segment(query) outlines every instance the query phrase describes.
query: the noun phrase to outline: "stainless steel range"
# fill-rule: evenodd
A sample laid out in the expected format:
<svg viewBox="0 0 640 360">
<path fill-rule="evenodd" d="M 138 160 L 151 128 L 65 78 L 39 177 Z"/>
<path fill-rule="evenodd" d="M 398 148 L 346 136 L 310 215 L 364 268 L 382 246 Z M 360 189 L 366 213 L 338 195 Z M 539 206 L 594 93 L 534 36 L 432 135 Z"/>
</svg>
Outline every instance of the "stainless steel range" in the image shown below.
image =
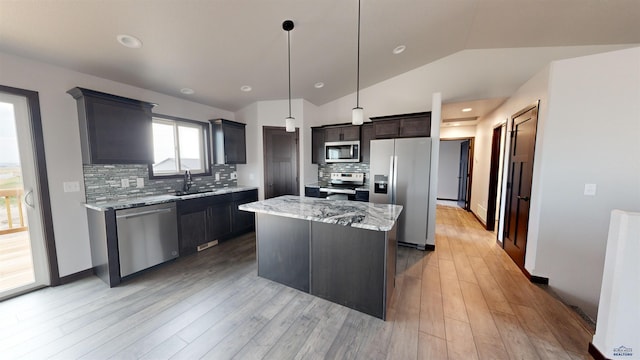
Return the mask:
<svg viewBox="0 0 640 360">
<path fill-rule="evenodd" d="M 354 200 L 357 188 L 363 187 L 365 180 L 365 173 L 331 173 L 329 183 L 321 185 L 320 192 L 326 193 L 326 199 L 333 199 Z"/>
</svg>

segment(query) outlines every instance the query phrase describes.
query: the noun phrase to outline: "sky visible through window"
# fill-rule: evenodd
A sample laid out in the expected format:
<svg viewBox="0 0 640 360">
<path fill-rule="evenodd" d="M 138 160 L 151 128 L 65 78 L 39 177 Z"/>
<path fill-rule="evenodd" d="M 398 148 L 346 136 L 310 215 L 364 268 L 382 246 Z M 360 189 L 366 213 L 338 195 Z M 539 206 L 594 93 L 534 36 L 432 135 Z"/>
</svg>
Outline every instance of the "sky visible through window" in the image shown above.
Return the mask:
<svg viewBox="0 0 640 360">
<path fill-rule="evenodd" d="M 14 117 L 14 109 L 13 104 L 0 102 L 0 165 L 19 165 L 20 162 L 18 149 L 17 134 Z"/>
</svg>

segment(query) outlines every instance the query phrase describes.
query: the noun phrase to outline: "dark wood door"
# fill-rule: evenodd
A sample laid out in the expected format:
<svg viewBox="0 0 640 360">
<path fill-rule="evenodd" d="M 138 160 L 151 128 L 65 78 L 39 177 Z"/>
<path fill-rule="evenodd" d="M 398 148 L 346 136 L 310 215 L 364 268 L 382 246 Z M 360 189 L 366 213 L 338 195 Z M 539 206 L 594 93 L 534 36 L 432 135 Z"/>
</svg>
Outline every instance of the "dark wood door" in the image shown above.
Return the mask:
<svg viewBox="0 0 640 360">
<path fill-rule="evenodd" d="M 500 165 L 502 158 L 501 145 L 503 124 L 493 129 L 491 151 L 488 197 L 486 223 L 486 229 L 492 232 L 495 228 L 496 216 L 496 211 L 498 208 L 498 189 L 500 182 L 501 175 L 500 172 Z"/>
<path fill-rule="evenodd" d="M 511 142 L 509 156 L 506 202 L 504 241 L 503 245 L 505 250 L 518 266 L 524 270 L 528 226 L 533 167 L 537 121 L 537 105 L 514 116 L 512 122 Z"/>
<path fill-rule="evenodd" d="M 285 195 L 299 195 L 298 176 L 298 129 L 294 132 L 286 132 L 284 128 L 276 127 L 264 127 L 263 130 L 265 195 L 265 199 Z"/>
<path fill-rule="evenodd" d="M 459 172 L 458 193 L 458 205 L 462 208 L 468 210 L 469 208 L 468 204 L 469 200 L 468 198 L 469 172 L 469 150 L 470 140 L 461 141 L 460 150 Z"/>
</svg>

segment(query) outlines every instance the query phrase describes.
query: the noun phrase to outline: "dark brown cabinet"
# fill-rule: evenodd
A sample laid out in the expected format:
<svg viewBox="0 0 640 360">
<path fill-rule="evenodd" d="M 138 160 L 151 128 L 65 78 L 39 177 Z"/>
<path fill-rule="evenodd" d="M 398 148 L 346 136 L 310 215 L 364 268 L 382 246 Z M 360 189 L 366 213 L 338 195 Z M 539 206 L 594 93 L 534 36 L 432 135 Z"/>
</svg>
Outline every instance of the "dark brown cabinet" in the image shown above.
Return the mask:
<svg viewBox="0 0 640 360">
<path fill-rule="evenodd" d="M 375 139 L 375 134 L 373 124 L 368 123 L 361 126 L 361 141 L 360 139 L 361 144 L 360 149 L 361 147 L 361 161 L 364 163 L 370 163 L 370 140 Z"/>
<path fill-rule="evenodd" d="M 153 148 L 152 109 L 154 104 L 104 93 L 92 90 L 76 87 L 67 92 L 77 100 L 82 156 L 83 164 L 153 164 Z"/>
<path fill-rule="evenodd" d="M 421 113 L 387 116 L 370 118 L 373 122 L 374 132 L 376 140 L 377 139 L 411 137 L 430 137 L 431 117 L 431 112 L 425 112 Z"/>
<path fill-rule="evenodd" d="M 210 120 L 212 136 L 212 164 L 246 164 L 246 141 L 245 124 L 223 119 Z"/>
<path fill-rule="evenodd" d="M 312 164 L 325 164 L 324 144 L 325 142 L 325 129 L 321 127 L 311 127 L 312 135 Z"/>
<path fill-rule="evenodd" d="M 360 140 L 360 126 L 346 125 L 348 126 L 331 126 L 325 128 L 325 142 L 346 141 L 356 141 Z"/>
<path fill-rule="evenodd" d="M 224 194 L 180 201 L 178 204 L 180 252 L 181 255 L 193 253 L 197 251 L 198 246 L 217 240 L 221 241 L 232 232 L 231 208 L 232 202 L 232 198 L 231 194 Z"/>
<path fill-rule="evenodd" d="M 243 211 L 238 209 L 240 205 L 256 201 L 258 201 L 258 190 L 249 190 L 247 191 L 232 193 L 233 205 L 232 232 L 234 236 L 240 235 L 255 230 L 255 214 L 252 212 Z"/>
<path fill-rule="evenodd" d="M 180 255 L 190 254 L 197 251 L 198 246 L 214 241 L 224 241 L 254 230 L 255 226 L 255 220 L 254 213 L 239 210 L 237 206 L 258 200 L 258 193 L 256 189 L 225 194 L 209 196 L 193 199 L 181 200 L 177 205 L 178 214 L 180 249 Z"/>
</svg>

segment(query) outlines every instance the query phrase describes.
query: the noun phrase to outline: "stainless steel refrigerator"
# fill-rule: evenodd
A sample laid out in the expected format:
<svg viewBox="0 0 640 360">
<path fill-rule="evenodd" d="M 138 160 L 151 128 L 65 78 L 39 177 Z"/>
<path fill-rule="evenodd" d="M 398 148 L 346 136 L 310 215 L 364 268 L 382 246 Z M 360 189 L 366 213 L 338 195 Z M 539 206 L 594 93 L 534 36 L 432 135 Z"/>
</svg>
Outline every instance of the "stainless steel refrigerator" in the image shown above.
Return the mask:
<svg viewBox="0 0 640 360">
<path fill-rule="evenodd" d="M 400 139 L 372 140 L 370 144 L 370 167 L 369 192 L 370 202 L 396 204 L 404 206 L 398 221 L 397 230 L 399 244 L 411 246 L 424 250 L 427 242 L 427 230 L 429 187 L 431 152 L 431 138 L 404 138 Z"/>
</svg>

